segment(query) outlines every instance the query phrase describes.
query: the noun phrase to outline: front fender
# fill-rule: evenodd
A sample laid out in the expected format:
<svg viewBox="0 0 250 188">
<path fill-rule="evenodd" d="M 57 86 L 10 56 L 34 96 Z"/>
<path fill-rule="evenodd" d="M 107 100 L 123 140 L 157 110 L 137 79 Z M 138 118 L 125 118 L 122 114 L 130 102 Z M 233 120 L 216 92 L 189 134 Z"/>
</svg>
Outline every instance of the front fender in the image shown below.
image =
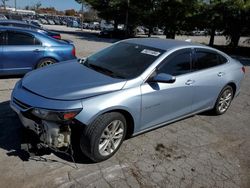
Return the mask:
<svg viewBox="0 0 250 188">
<path fill-rule="evenodd" d="M 121 110 L 128 112 L 132 117 L 134 121 L 135 132 L 139 127 L 141 115 L 141 96 L 140 87 L 135 87 L 137 88 L 124 89 L 114 92 L 86 99 L 83 99 L 82 102 L 83 109 L 80 114 L 76 115 L 76 119 L 86 125 L 90 125 L 99 115 L 112 111 Z"/>
</svg>

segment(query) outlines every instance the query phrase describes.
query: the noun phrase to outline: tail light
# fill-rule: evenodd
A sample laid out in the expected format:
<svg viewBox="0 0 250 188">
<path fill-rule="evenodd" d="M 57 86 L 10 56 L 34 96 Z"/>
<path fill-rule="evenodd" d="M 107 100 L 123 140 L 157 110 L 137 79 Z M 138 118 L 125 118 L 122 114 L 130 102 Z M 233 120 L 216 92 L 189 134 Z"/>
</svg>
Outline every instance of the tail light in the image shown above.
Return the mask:
<svg viewBox="0 0 250 188">
<path fill-rule="evenodd" d="M 54 35 L 53 38 L 57 39 L 61 39 L 61 36 L 59 35 Z"/>
<path fill-rule="evenodd" d="M 76 56 L 76 50 L 74 46 L 72 50 L 72 55 L 75 56 Z"/>
<path fill-rule="evenodd" d="M 246 72 L 244 65 L 242 68 L 243 73 L 245 74 Z"/>
</svg>

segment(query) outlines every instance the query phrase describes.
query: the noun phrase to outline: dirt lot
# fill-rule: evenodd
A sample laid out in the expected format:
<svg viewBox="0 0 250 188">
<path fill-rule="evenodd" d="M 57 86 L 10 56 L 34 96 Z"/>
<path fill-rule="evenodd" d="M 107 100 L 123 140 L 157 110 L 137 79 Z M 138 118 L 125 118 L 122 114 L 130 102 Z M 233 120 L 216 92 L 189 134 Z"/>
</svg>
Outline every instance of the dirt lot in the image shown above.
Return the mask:
<svg viewBox="0 0 250 188">
<path fill-rule="evenodd" d="M 200 114 L 130 139 L 125 142 L 115 156 L 109 160 L 101 163 L 95 164 L 91 163 L 86 159 L 76 163 L 77 169 L 69 157 L 55 153 L 39 156 L 33 156 L 29 157 L 28 153 L 21 149 L 21 140 L 20 123 L 17 117 L 12 111 L 9 106 L 10 94 L 14 85 L 19 78 L 4 78 L 0 79 L 0 187 L 74 187 L 164 187 L 195 187 L 199 188 L 214 187 L 220 187 L 231 188 L 235 187 L 250 188 L 250 182 L 250 83 L 249 67 L 247 67 L 246 77 L 243 83 L 241 93 L 233 102 L 231 107 L 227 113 L 221 116 L 211 116 L 207 114 Z M 100 39 L 89 33 L 78 34 L 73 32 L 73 30 L 64 28 L 63 38 L 73 40 L 76 46 L 78 56 L 85 56 L 106 46 L 111 44 L 115 40 Z M 245 65 L 250 65 L 250 59 L 241 59 Z"/>
</svg>

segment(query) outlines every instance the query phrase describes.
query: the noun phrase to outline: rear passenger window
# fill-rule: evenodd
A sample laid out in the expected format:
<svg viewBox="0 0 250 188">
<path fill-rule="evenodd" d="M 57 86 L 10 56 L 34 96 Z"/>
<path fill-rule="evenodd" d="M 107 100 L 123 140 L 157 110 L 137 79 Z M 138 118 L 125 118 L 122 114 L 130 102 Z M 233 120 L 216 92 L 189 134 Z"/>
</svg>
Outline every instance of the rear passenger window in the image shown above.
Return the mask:
<svg viewBox="0 0 250 188">
<path fill-rule="evenodd" d="M 224 64 L 225 63 L 228 61 L 224 56 L 220 55 L 218 55 L 220 60 L 220 64 Z"/>
<path fill-rule="evenodd" d="M 224 57 L 216 53 L 211 52 L 207 51 L 196 51 L 196 60 L 193 66 L 193 69 L 196 70 L 201 70 L 209 68 L 226 63 L 227 61 L 228 60 Z"/>
<path fill-rule="evenodd" d="M 8 45 L 40 45 L 40 42 L 34 37 L 30 35 L 24 34 L 26 33 L 12 32 L 8 32 Z"/>
</svg>

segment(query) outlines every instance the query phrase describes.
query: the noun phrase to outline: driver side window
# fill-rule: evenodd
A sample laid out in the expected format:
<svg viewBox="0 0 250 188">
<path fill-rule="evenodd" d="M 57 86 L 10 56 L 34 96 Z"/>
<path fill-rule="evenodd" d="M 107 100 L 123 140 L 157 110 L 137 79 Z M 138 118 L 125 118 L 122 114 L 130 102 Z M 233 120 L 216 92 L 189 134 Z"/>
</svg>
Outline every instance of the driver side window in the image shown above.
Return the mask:
<svg viewBox="0 0 250 188">
<path fill-rule="evenodd" d="M 169 74 L 173 76 L 176 76 L 184 74 L 191 72 L 191 63 L 192 57 L 191 50 L 181 50 L 181 52 L 179 52 L 172 54 L 169 56 L 164 60 L 163 61 L 158 70 L 158 73 L 162 73 Z"/>
</svg>

